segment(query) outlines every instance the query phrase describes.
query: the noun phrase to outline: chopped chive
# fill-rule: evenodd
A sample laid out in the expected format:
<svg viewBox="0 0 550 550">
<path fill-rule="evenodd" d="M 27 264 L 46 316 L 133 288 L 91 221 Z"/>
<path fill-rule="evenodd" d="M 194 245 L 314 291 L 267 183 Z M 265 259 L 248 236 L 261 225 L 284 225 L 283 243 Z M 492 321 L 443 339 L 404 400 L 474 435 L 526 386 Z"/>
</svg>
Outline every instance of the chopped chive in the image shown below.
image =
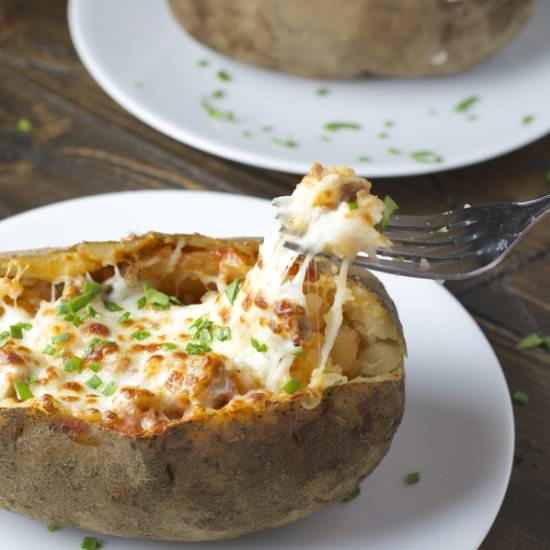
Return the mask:
<svg viewBox="0 0 550 550">
<path fill-rule="evenodd" d="M 332 132 L 345 129 L 354 130 L 361 130 L 361 125 L 357 123 L 353 122 L 329 122 L 324 124 L 324 130 Z"/>
<path fill-rule="evenodd" d="M 86 313 L 88 317 L 93 318 L 94 318 L 99 315 L 98 314 L 96 310 L 90 305 L 88 305 L 86 309 Z"/>
<path fill-rule="evenodd" d="M 80 546 L 82 550 L 99 550 L 102 546 L 100 542 L 98 541 L 96 537 L 88 537 L 88 536 L 83 538 L 81 542 L 81 546 Z"/>
<path fill-rule="evenodd" d="M 116 312 L 123 311 L 124 308 L 123 308 L 119 305 L 113 302 L 109 301 L 104 301 L 104 306 L 108 311 L 112 312 Z"/>
<path fill-rule="evenodd" d="M 290 378 L 283 387 L 282 390 L 289 394 L 293 394 L 294 393 L 300 388 L 301 384 L 299 380 L 292 378 Z"/>
<path fill-rule="evenodd" d="M 55 344 L 61 343 L 67 341 L 70 337 L 70 333 L 66 332 L 63 332 L 58 335 L 54 336 L 52 339 L 52 343 Z"/>
<path fill-rule="evenodd" d="M 410 154 L 411 159 L 419 163 L 428 164 L 432 164 L 441 163 L 444 159 L 439 155 L 430 151 L 415 151 Z"/>
<path fill-rule="evenodd" d="M 167 342 L 162 344 L 162 348 L 166 351 L 172 351 L 177 349 L 177 345 L 173 343 L 169 342 Z"/>
<path fill-rule="evenodd" d="M 225 91 L 220 89 L 213 91 L 211 95 L 212 95 L 213 98 L 218 99 L 225 97 Z"/>
<path fill-rule="evenodd" d="M 28 118 L 22 117 L 17 122 L 17 130 L 22 133 L 28 133 L 32 131 L 32 123 Z"/>
<path fill-rule="evenodd" d="M 260 342 L 256 339 L 252 337 L 250 340 L 250 344 L 259 352 L 265 352 L 268 350 L 268 346 L 264 343 Z"/>
<path fill-rule="evenodd" d="M 291 139 L 287 139 L 287 140 L 275 137 L 272 137 L 270 141 L 272 144 L 289 148 L 297 148 L 299 144 L 295 141 Z"/>
<path fill-rule="evenodd" d="M 107 383 L 101 393 L 106 397 L 110 396 L 115 392 L 116 386 L 115 382 L 111 381 L 112 382 Z"/>
<path fill-rule="evenodd" d="M 512 396 L 513 402 L 520 405 L 524 405 L 528 403 L 529 399 L 528 395 L 526 392 L 522 391 L 515 391 Z"/>
<path fill-rule="evenodd" d="M 550 336 L 542 336 L 536 333 L 532 333 L 523 338 L 517 345 L 516 349 L 520 350 L 524 349 L 528 349 L 540 346 L 544 346 L 550 350 Z"/>
<path fill-rule="evenodd" d="M 70 313 L 69 302 L 69 301 L 65 299 L 61 299 L 58 303 L 56 307 L 56 314 L 59 315 L 64 315 Z"/>
<path fill-rule="evenodd" d="M 413 485 L 419 482 L 421 477 L 419 472 L 410 472 L 405 476 L 404 481 L 406 485 Z"/>
<path fill-rule="evenodd" d="M 60 357 L 63 357 L 65 354 L 65 350 L 64 348 L 60 348 L 59 351 L 58 349 L 56 355 Z"/>
<path fill-rule="evenodd" d="M 64 365 L 64 371 L 68 372 L 72 372 L 76 371 L 76 372 L 80 373 L 82 369 L 83 361 L 80 357 L 76 356 L 73 356 L 65 360 Z"/>
<path fill-rule="evenodd" d="M 166 294 L 159 291 L 149 286 L 148 283 L 146 287 L 144 282 L 144 295 L 148 303 L 151 303 L 155 305 L 164 307 L 170 305 L 170 297 Z"/>
<path fill-rule="evenodd" d="M 93 376 L 88 379 L 85 383 L 88 387 L 92 389 L 96 389 L 103 384 L 103 382 L 100 377 L 95 374 Z"/>
<path fill-rule="evenodd" d="M 387 139 L 389 136 L 390 135 L 386 132 L 380 132 L 377 134 L 377 138 L 382 140 L 383 139 Z"/>
<path fill-rule="evenodd" d="M 130 339 L 131 338 L 138 341 L 144 340 L 150 337 L 151 333 L 147 331 L 143 330 L 141 331 L 136 331 L 130 335 Z"/>
<path fill-rule="evenodd" d="M 83 351 L 87 354 L 91 354 L 93 351 L 96 345 L 105 341 L 101 338 L 95 337 L 87 343 Z"/>
<path fill-rule="evenodd" d="M 456 112 L 465 112 L 470 109 L 473 105 L 479 101 L 479 96 L 475 95 L 466 98 L 462 100 L 454 106 L 453 111 Z"/>
<path fill-rule="evenodd" d="M 202 59 L 197 62 L 197 65 L 202 68 L 208 67 L 210 63 L 209 60 L 205 59 Z"/>
<path fill-rule="evenodd" d="M 64 320 L 70 322 L 77 328 L 81 325 L 82 321 L 82 319 L 79 314 L 70 313 L 64 316 Z"/>
<path fill-rule="evenodd" d="M 395 126 L 395 123 L 391 120 L 386 120 L 385 122 L 384 120 L 383 126 L 386 128 L 391 128 Z"/>
<path fill-rule="evenodd" d="M 396 202 L 387 194 L 384 199 L 384 205 L 385 207 L 382 220 L 380 223 L 380 231 L 384 231 L 389 224 L 390 219 L 395 213 L 399 208 Z"/>
<path fill-rule="evenodd" d="M 199 343 L 203 345 L 211 343 L 213 339 L 212 330 L 210 326 L 209 328 L 205 328 L 200 331 L 199 336 Z"/>
<path fill-rule="evenodd" d="M 231 331 L 230 327 L 224 326 L 218 326 L 215 330 L 214 335 L 217 340 L 222 341 L 226 341 L 231 339 L 232 337 Z"/>
<path fill-rule="evenodd" d="M 224 70 L 220 70 L 217 72 L 217 76 L 219 80 L 226 82 L 228 82 L 232 80 L 232 77 Z"/>
<path fill-rule="evenodd" d="M 316 95 L 321 96 L 325 96 L 329 94 L 330 93 L 328 89 L 326 88 L 318 88 L 316 91 Z"/>
<path fill-rule="evenodd" d="M 358 202 L 356 201 L 352 201 L 347 203 L 349 208 L 349 210 L 354 210 L 358 209 Z"/>
<path fill-rule="evenodd" d="M 8 331 L 4 331 L 0 333 L 0 347 L 4 346 L 6 344 L 7 340 L 10 336 L 10 332 Z"/>
<path fill-rule="evenodd" d="M 15 388 L 17 396 L 20 401 L 25 401 L 33 397 L 33 394 L 29 387 L 28 383 L 18 380 L 15 383 Z"/>
<path fill-rule="evenodd" d="M 264 126 L 261 129 L 262 132 L 267 133 L 271 132 L 273 128 L 270 126 L 266 126 L 268 125 Z"/>
<path fill-rule="evenodd" d="M 186 346 L 185 351 L 189 354 L 191 355 L 200 354 L 206 353 L 211 351 L 210 345 L 206 344 L 202 344 L 188 343 Z"/>
<path fill-rule="evenodd" d="M 38 382 L 38 378 L 34 373 L 30 375 L 28 379 L 28 384 L 34 384 Z"/>
<path fill-rule="evenodd" d="M 203 109 L 208 115 L 209 117 L 220 120 L 228 122 L 234 122 L 236 117 L 232 111 L 221 110 L 211 105 L 209 101 L 205 98 L 203 98 L 200 104 Z"/>
<path fill-rule="evenodd" d="M 361 491 L 359 486 L 356 486 L 351 493 L 342 499 L 343 502 L 349 502 L 353 500 L 359 496 Z"/>
<path fill-rule="evenodd" d="M 170 303 L 174 305 L 182 306 L 183 304 L 178 298 L 174 296 L 170 296 L 169 299 Z"/>
<path fill-rule="evenodd" d="M 398 156 L 402 154 L 401 150 L 397 148 L 391 147 L 388 150 L 388 154 L 394 156 Z"/>
<path fill-rule="evenodd" d="M 11 337 L 15 339 L 22 339 L 23 337 L 23 330 L 30 330 L 33 326 L 29 323 L 21 322 L 10 326 L 9 329 Z"/>
<path fill-rule="evenodd" d="M 99 372 L 99 371 L 101 368 L 98 362 L 93 361 L 89 363 L 88 366 L 93 372 Z"/>
<path fill-rule="evenodd" d="M 137 300 L 136 304 L 138 309 L 143 309 L 145 306 L 147 302 L 147 300 L 145 296 L 143 296 Z"/>
<path fill-rule="evenodd" d="M 366 163 L 371 161 L 370 157 L 365 155 L 362 155 L 358 157 L 358 162 L 362 163 Z"/>
<path fill-rule="evenodd" d="M 60 529 L 59 525 L 54 522 L 50 522 L 47 524 L 47 528 L 49 532 L 54 532 Z"/>
<path fill-rule="evenodd" d="M 241 281 L 240 278 L 235 278 L 229 285 L 225 290 L 225 293 L 229 300 L 232 305 L 233 305 L 238 293 L 239 293 Z"/>
<path fill-rule="evenodd" d="M 525 126 L 529 125 L 535 120 L 535 116 L 533 115 L 527 115 L 523 117 L 521 123 Z"/>
<path fill-rule="evenodd" d="M 128 311 L 127 311 L 121 315 L 118 319 L 118 323 L 123 324 L 127 322 L 129 320 L 130 316 L 130 312 Z"/>
<path fill-rule="evenodd" d="M 204 338 L 202 339 L 209 338 L 206 336 L 201 336 L 202 331 L 206 331 L 211 332 L 213 323 L 205 317 L 199 317 L 190 325 L 189 330 L 189 336 L 193 339 L 199 339 Z"/>
</svg>

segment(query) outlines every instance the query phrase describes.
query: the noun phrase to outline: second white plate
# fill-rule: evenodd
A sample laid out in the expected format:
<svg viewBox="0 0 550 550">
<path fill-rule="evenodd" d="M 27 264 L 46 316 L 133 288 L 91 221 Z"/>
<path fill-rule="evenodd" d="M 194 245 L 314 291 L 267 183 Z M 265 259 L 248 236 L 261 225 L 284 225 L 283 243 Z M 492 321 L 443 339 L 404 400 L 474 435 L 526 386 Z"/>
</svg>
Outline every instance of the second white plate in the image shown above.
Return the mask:
<svg viewBox="0 0 550 550">
<path fill-rule="evenodd" d="M 472 550 L 478 547 L 494 520 L 506 490 L 512 463 L 514 434 L 511 404 L 507 387 L 496 357 L 476 323 L 446 289 L 433 282 L 381 274 L 381 278 L 396 303 L 404 328 L 409 350 L 406 368 L 406 411 L 389 453 L 372 475 L 363 482 L 361 495 L 352 502 L 335 504 L 310 517 L 287 526 L 220 543 L 185 544 L 185 550 L 227 550 L 266 548 L 276 550 Z M 267 201 L 234 195 L 178 191 L 120 193 L 73 200 L 34 210 L 0 222 L 0 250 L 66 245 L 83 240 L 118 239 L 132 231 L 201 232 L 215 236 L 262 235 L 269 227 L 274 212 Z M 71 550 L 79 547 L 79 540 L 89 533 L 67 528 L 49 534 L 43 524 L 0 510 L 1 548 L 39 548 L 43 550 Z M 97 536 L 105 543 L 105 550 L 182 550 L 182 545 Z M 421 481 L 412 487 L 404 484 L 404 476 L 411 471 L 420 471 Z"/>
<path fill-rule="evenodd" d="M 304 174 L 313 160 L 354 166 L 362 175 L 387 176 L 416 174 L 448 169 L 484 160 L 520 147 L 545 134 L 550 128 L 550 2 L 540 2 L 534 17 L 520 37 L 492 60 L 467 73 L 451 77 L 406 80 L 394 79 L 370 79 L 334 82 L 301 78 L 245 65 L 209 50 L 188 36 L 172 17 L 166 2 L 145 0 L 71 0 L 69 4 L 69 23 L 74 44 L 85 66 L 107 93 L 134 115 L 156 129 L 178 140 L 213 154 L 252 165 Z"/>
</svg>

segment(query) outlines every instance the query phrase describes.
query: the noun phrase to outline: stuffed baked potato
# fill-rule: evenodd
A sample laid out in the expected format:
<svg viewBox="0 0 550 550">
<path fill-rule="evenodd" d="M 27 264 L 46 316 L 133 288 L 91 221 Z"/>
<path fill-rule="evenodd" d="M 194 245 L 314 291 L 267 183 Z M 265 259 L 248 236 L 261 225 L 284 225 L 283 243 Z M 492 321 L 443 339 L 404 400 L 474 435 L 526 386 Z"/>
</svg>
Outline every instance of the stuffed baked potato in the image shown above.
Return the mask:
<svg viewBox="0 0 550 550">
<path fill-rule="evenodd" d="M 271 2 L 263 0 L 169 0 L 172 11 L 177 20 L 191 35 L 211 48 L 243 61 L 290 73 L 322 78 L 350 78 L 368 75 L 397 76 L 425 76 L 456 73 L 472 67 L 491 57 L 514 38 L 524 27 L 532 13 L 535 4 L 534 0 L 348 0 L 344 2 L 333 0 L 280 0 Z"/>
<path fill-rule="evenodd" d="M 196 235 L 167 235 L 151 233 L 117 242 L 85 243 L 70 247 L 0 255 L 0 494 L 0 506 L 33 517 L 120 536 L 188 541 L 228 538 L 294 521 L 346 496 L 383 458 L 402 417 L 404 404 L 403 339 L 395 308 L 379 282 L 372 275 L 343 268 L 280 248 L 268 237 L 260 252 L 255 241 L 219 240 Z M 369 226 L 379 222 L 376 199 L 350 170 L 325 171 L 317 165 L 308 178 L 323 211 L 340 212 L 348 219 L 370 213 Z M 285 216 L 298 235 L 306 220 L 295 217 L 287 201 Z M 282 259 L 287 258 L 283 279 L 264 285 Z"/>
</svg>

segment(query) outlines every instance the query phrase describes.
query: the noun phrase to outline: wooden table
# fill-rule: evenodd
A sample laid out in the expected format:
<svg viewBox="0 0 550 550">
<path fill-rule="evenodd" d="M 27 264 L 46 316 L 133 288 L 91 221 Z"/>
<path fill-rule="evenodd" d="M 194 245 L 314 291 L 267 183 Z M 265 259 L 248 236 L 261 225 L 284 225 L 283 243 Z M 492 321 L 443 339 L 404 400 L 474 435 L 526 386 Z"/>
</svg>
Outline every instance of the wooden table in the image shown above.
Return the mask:
<svg viewBox="0 0 550 550">
<path fill-rule="evenodd" d="M 0 6 L 7 6 L 7 22 L 0 23 L 0 218 L 59 200 L 113 191 L 165 188 L 205 189 L 249 194 L 268 198 L 287 193 L 296 184 L 297 176 L 252 168 L 205 154 L 174 141 L 145 126 L 112 101 L 89 76 L 76 55 L 68 33 L 64 0 L 0 0 Z M 483 550 L 506 549 L 550 550 L 550 351 L 539 348 L 520 352 L 514 348 L 521 337 L 532 332 L 550 335 L 550 218 L 535 227 L 498 270 L 463 283 L 447 286 L 475 318 L 493 346 L 501 362 L 511 390 L 524 390 L 530 397 L 526 406 L 515 406 L 516 440 L 515 463 L 510 484 L 502 509 L 482 546 Z M 550 191 L 550 135 L 527 147 L 495 160 L 467 168 L 426 176 L 375 180 L 375 190 L 379 195 L 389 194 L 398 201 L 402 212 L 413 213 L 438 211 L 469 203 L 531 198 Z M 16 130 L 21 116 L 32 120 L 32 132 L 26 133 Z"/>
</svg>

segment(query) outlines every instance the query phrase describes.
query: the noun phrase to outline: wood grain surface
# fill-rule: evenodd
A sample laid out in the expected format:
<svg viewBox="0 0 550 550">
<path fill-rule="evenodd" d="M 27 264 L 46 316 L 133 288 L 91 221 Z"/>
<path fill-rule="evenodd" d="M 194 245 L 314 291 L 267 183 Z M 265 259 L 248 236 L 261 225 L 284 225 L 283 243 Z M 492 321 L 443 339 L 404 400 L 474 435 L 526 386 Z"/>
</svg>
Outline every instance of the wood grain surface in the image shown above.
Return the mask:
<svg viewBox="0 0 550 550">
<path fill-rule="evenodd" d="M 269 198 L 289 192 L 298 179 L 293 175 L 258 169 L 217 158 L 171 140 L 136 120 L 110 99 L 89 76 L 74 51 L 68 34 L 65 0 L 0 0 L 0 218 L 55 201 L 113 191 L 165 188 L 204 189 L 240 193 Z M 499 268 L 480 278 L 446 285 L 475 318 L 499 356 L 511 391 L 522 390 L 529 394 L 529 404 L 515 407 L 516 437 L 515 465 L 502 509 L 481 548 L 485 550 L 550 550 L 550 351 L 542 348 L 520 351 L 515 346 L 522 336 L 532 332 L 550 335 L 550 217 L 533 229 Z M 550 135 L 516 152 L 467 168 L 426 176 L 374 180 L 376 194 L 390 194 L 399 204 L 403 213 L 433 212 L 462 205 L 534 197 L 550 191 Z M 23 116 L 33 123 L 29 133 L 18 131 L 18 122 Z"/>
</svg>

